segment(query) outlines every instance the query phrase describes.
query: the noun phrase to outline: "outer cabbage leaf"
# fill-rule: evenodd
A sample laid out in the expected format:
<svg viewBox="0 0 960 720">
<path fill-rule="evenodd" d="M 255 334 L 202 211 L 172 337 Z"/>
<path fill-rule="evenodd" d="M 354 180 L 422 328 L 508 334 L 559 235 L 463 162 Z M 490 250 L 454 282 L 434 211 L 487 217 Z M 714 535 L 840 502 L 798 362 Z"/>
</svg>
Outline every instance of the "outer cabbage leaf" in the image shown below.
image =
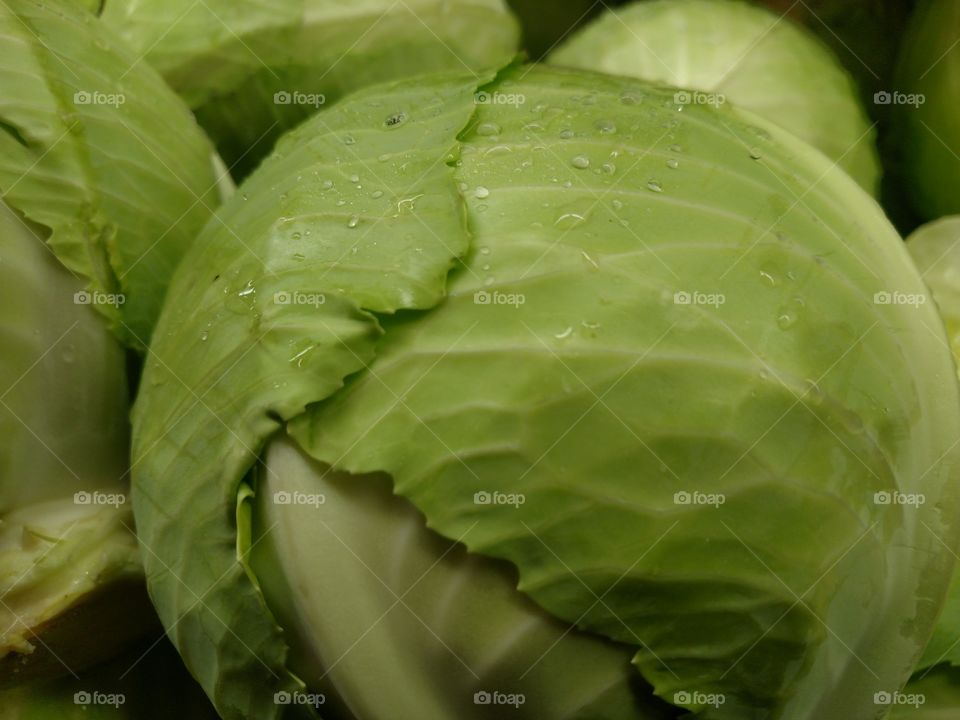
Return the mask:
<svg viewBox="0 0 960 720">
<path fill-rule="evenodd" d="M 425 529 L 422 516 L 405 499 L 392 496 L 388 476 L 353 478 L 310 459 L 289 439 L 272 440 L 258 472 L 251 565 L 292 646 L 290 664 L 313 692 L 323 691 L 322 709 L 335 717 L 481 720 L 508 714 L 518 718 L 602 718 L 606 720 L 664 720 L 675 717 L 676 709 L 658 702 L 638 682 L 630 663 L 631 647 L 577 631 L 548 615 L 516 590 L 516 573 L 508 564 L 468 554 L 463 547 Z"/>
<path fill-rule="evenodd" d="M 960 49 L 956 42 L 960 32 L 960 5 L 950 0 L 920 0 L 902 42 L 895 82 L 902 98 L 895 108 L 897 115 L 894 135 L 904 180 L 904 187 L 917 211 L 926 219 L 931 220 L 943 215 L 960 212 L 960 194 L 956 191 L 960 183 L 960 117 L 956 111 L 960 97 Z"/>
<path fill-rule="evenodd" d="M 907 239 L 907 249 L 930 290 L 946 326 L 948 339 L 955 358 L 960 360 L 960 216 L 941 218 L 918 228 Z"/>
<path fill-rule="evenodd" d="M 103 320 L 90 306 L 73 302 L 76 295 L 83 292 L 83 284 L 59 263 L 44 241 L 43 229 L 17 216 L 6 204 L 0 202 L 0 305 L 3 309 L 0 330 L 4 350 L 0 358 L 0 486 L 0 516 L 23 506 L 116 484 L 125 472 L 129 430 L 126 419 L 128 399 L 124 352 L 118 342 L 105 329 Z"/>
<path fill-rule="evenodd" d="M 476 552 L 510 560 L 519 568 L 521 589 L 558 618 L 639 648 L 635 662 L 660 695 L 708 718 L 880 717 L 873 695 L 903 685 L 928 639 L 953 563 L 959 394 L 941 323 L 898 237 L 874 203 L 846 175 L 794 137 L 744 111 L 675 104 L 672 93 L 596 76 L 534 68 L 516 71 L 487 90 L 525 99 L 525 105 L 482 104 L 466 136 L 457 175 L 468 204 L 473 243 L 463 266 L 451 278 L 447 301 L 428 313 L 387 319 L 374 361 L 339 392 L 292 423 L 293 436 L 317 459 L 352 473 L 387 471 L 437 531 Z M 526 497 L 523 504 L 495 500 L 497 492 Z"/>
<path fill-rule="evenodd" d="M 144 632 L 143 611 L 150 606 L 142 589 L 142 573 L 123 481 L 128 458 L 127 387 L 124 351 L 91 307 L 73 302 L 84 286 L 59 263 L 45 244 L 43 230 L 19 217 L 0 201 L 0 336 L 3 348 L 0 366 L 0 567 L 0 683 L 32 676 L 62 674 L 100 659 Z M 112 615 L 110 630 L 102 632 L 98 644 L 76 635 L 103 614 Z M 117 601 L 123 602 L 124 618 L 117 622 Z M 140 593 L 130 590 L 140 580 Z"/>
<path fill-rule="evenodd" d="M 353 96 L 287 135 L 271 158 L 238 191 L 200 237 L 175 278 L 144 372 L 143 389 L 134 410 L 134 504 L 152 598 L 177 648 L 224 718 L 274 718 L 284 709 L 274 702 L 274 692 L 292 692 L 302 686 L 285 668 L 286 644 L 242 561 L 246 558 L 235 517 L 238 487 L 268 436 L 311 403 L 336 392 L 345 377 L 369 364 L 381 329 L 373 314 L 432 307 L 443 298 L 446 276 L 455 258 L 467 252 L 469 241 L 463 204 L 454 184 L 452 164 L 460 154 L 456 137 L 474 112 L 476 80 L 472 77 L 424 79 Z"/>
<path fill-rule="evenodd" d="M 871 193 L 877 192 L 880 169 L 873 128 L 859 103 L 856 86 L 829 49 L 806 29 L 781 16 L 744 2 L 705 0 L 653 0 L 610 11 L 565 42 L 550 57 L 551 63 L 640 78 L 704 93 L 686 93 L 691 102 L 732 103 L 763 116 L 821 150 Z"/>
<path fill-rule="evenodd" d="M 929 287 L 946 327 L 949 346 L 955 359 L 960 363 L 960 217 L 946 217 L 922 226 L 907 238 L 907 247 L 921 275 Z M 918 668 L 923 669 L 945 661 L 960 666 L 960 577 L 954 572 L 948 597 L 933 635 Z"/>
<path fill-rule="evenodd" d="M 108 0 L 101 15 L 153 64 L 188 102 L 237 176 L 243 176 L 253 169 L 284 131 L 292 128 L 323 105 L 370 84 L 438 70 L 477 71 L 505 63 L 518 49 L 518 28 L 502 0 L 285 0 L 265 4 L 256 0 L 211 0 L 199 3 L 189 0 Z"/>
<path fill-rule="evenodd" d="M 11 0 L 0 7 L 0 190 L 6 202 L 21 214 L 52 231 L 47 241 L 62 264 L 89 282 L 86 300 L 107 317 L 111 327 L 124 343 L 142 349 L 147 345 L 172 271 L 218 202 L 210 146 L 186 107 L 146 63 L 87 12 L 63 0 Z"/>
</svg>

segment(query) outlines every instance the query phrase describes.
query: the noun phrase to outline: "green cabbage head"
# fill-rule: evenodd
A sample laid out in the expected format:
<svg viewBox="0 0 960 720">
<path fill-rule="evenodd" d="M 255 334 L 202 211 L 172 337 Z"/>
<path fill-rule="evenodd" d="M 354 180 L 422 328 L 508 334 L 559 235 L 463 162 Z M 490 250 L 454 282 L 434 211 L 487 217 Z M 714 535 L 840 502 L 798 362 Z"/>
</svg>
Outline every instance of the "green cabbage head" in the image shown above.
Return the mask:
<svg viewBox="0 0 960 720">
<path fill-rule="evenodd" d="M 946 592 L 954 558 L 960 397 L 942 323 L 897 234 L 862 188 L 819 153 L 780 128 L 739 108 L 678 103 L 673 90 L 581 71 L 515 66 L 485 77 L 445 75 L 380 86 L 350 96 L 290 133 L 206 228 L 177 273 L 159 324 L 134 413 L 134 507 L 154 602 L 179 652 L 225 718 L 277 718 L 303 712 L 330 718 L 589 718 L 646 720 L 677 715 L 677 706 L 709 720 L 879 718 L 889 709 L 876 699 L 901 688 L 923 650 Z"/>
<path fill-rule="evenodd" d="M 783 16 L 739 0 L 651 0 L 611 10 L 564 42 L 548 59 L 555 64 L 639 78 L 682 88 L 677 95 L 687 104 L 721 104 L 729 102 L 761 115 L 816 147 L 847 172 L 869 192 L 876 194 L 880 175 L 874 128 L 861 107 L 853 80 L 828 47 L 811 32 Z"/>
</svg>

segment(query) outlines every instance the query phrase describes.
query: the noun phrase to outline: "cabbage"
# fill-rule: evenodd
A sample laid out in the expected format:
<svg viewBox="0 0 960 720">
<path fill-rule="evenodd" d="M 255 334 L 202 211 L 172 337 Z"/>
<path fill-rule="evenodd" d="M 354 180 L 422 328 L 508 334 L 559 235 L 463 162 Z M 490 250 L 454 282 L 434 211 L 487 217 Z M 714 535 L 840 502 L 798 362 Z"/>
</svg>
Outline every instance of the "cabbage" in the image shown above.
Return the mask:
<svg viewBox="0 0 960 720">
<path fill-rule="evenodd" d="M 109 0 L 100 17 L 119 32 L 130 45 L 143 55 L 187 101 L 233 172 L 241 178 L 258 164 L 280 135 L 343 94 L 372 83 L 447 68 L 476 71 L 506 61 L 517 49 L 519 28 L 501 0 L 280 0 L 268 3 L 252 0 Z"/>
<path fill-rule="evenodd" d="M 922 217 L 931 220 L 943 215 L 960 212 L 960 195 L 956 192 L 960 181 L 960 119 L 956 111 L 960 99 L 960 50 L 956 42 L 960 28 L 960 5 L 949 0 L 923 0 L 918 4 L 904 37 L 897 69 L 897 95 L 886 94 L 895 105 L 896 117 L 895 136 L 906 192 Z"/>
<path fill-rule="evenodd" d="M 89 15 L 66 1 L 13 0 L 0 7 L 0 39 L 3 61 L 0 73 L 0 191 L 11 208 L 49 231 L 48 245 L 63 265 L 87 281 L 88 302 L 106 317 L 112 329 L 125 344 L 143 350 L 147 345 L 174 266 L 219 202 L 211 147 L 186 109 L 148 66 Z"/>
<path fill-rule="evenodd" d="M 0 335 L 3 339 L 0 368 L 0 667 L 4 676 L 22 680 L 70 673 L 106 658 L 155 627 L 156 620 L 145 591 L 129 496 L 129 382 L 127 348 L 146 349 L 174 267 L 220 200 L 212 147 L 178 97 L 91 15 L 61 1 L 10 0 L 0 5 L 0 294 Z"/>
<path fill-rule="evenodd" d="M 168 633 L 223 718 L 272 718 L 305 703 L 368 718 L 474 716 L 656 718 L 664 712 L 630 676 L 643 677 L 658 697 L 705 718 L 879 718 L 888 709 L 874 699 L 905 684 L 932 631 L 954 562 L 960 392 L 942 324 L 900 239 L 865 192 L 818 152 L 766 120 L 735 107 L 683 104 L 671 89 L 579 71 L 518 66 L 492 77 L 434 76 L 375 87 L 350 96 L 287 135 L 205 229 L 177 273 L 155 337 L 134 411 L 134 509 L 153 599 Z"/>
<path fill-rule="evenodd" d="M 919 228 L 907 238 L 907 247 L 917 267 L 928 286 L 946 326 L 947 341 L 955 359 L 960 363 L 960 217 L 945 217 Z M 945 605 L 932 637 L 917 668 L 922 671 L 944 662 L 960 666 L 960 575 L 954 574 Z"/>
<path fill-rule="evenodd" d="M 124 475 L 127 464 L 127 381 L 123 349 L 107 331 L 102 318 L 87 304 L 73 304 L 74 295 L 84 293 L 83 286 L 46 249 L 36 227 L 24 222 L 0 201 L 0 236 L 3 246 L 0 281 L 4 351 L 0 365 L 0 433 L 5 440 L 0 451 L 0 645 L 0 669 L 24 676 L 58 674 L 110 654 L 115 648 L 111 636 L 121 643 L 143 632 L 143 627 L 115 625 L 99 647 L 90 648 L 88 638 L 58 636 L 58 620 L 65 612 L 97 614 L 96 592 L 112 585 L 125 591 L 124 603 L 131 619 L 150 605 L 141 591 L 139 604 L 128 587 L 142 577 Z M 71 625 L 86 626 L 88 618 Z"/>
<path fill-rule="evenodd" d="M 609 12 L 565 41 L 549 58 L 551 63 L 635 77 L 685 89 L 677 94 L 688 103 L 723 104 L 727 101 L 763 116 L 821 150 L 870 192 L 876 194 L 880 171 L 874 140 L 875 130 L 859 104 L 855 84 L 830 51 L 812 33 L 777 14 L 742 2 L 707 0 L 656 0 L 636 3 Z"/>
<path fill-rule="evenodd" d="M 954 355 L 960 363 L 960 216 L 950 216 L 925 224 L 913 232 L 907 239 L 907 247 L 914 262 L 931 291 L 947 330 L 947 336 Z"/>
</svg>

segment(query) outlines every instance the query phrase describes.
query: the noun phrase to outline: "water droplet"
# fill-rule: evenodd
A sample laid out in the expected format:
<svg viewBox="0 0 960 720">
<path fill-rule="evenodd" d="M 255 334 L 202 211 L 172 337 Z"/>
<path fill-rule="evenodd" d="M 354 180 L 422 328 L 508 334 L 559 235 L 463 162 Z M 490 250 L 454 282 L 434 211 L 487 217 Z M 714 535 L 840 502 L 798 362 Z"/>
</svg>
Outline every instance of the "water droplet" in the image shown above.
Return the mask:
<svg viewBox="0 0 960 720">
<path fill-rule="evenodd" d="M 762 280 L 765 284 L 771 287 L 775 287 L 779 286 L 781 282 L 780 271 L 777 267 L 769 263 L 761 266 L 759 273 Z"/>
<path fill-rule="evenodd" d="M 796 323 L 797 319 L 796 315 L 788 312 L 782 312 L 778 315 L 777 322 L 778 328 L 785 330 L 791 328 Z"/>
<path fill-rule="evenodd" d="M 489 197 L 490 193 L 489 189 L 483 186 L 478 186 L 474 192 L 475 197 L 479 199 L 484 199 Z"/>
<path fill-rule="evenodd" d="M 343 143 L 347 145 L 352 145 L 356 143 L 356 139 L 351 135 L 348 134 L 343 137 Z"/>
<path fill-rule="evenodd" d="M 205 331 L 202 331 L 200 335 L 200 339 L 201 341 L 205 341 L 208 339 L 209 335 L 208 331 L 204 330 Z"/>
<path fill-rule="evenodd" d="M 248 282 L 238 293 L 238 296 L 243 298 L 251 296 L 255 293 L 255 289 L 252 282 Z"/>
<path fill-rule="evenodd" d="M 486 246 L 482 246 L 479 250 L 481 254 L 485 255 L 489 255 L 490 253 L 490 248 Z"/>
<path fill-rule="evenodd" d="M 581 225 L 586 221 L 586 215 L 578 212 L 567 212 L 559 215 L 555 220 L 554 225 L 563 229 L 572 229 Z"/>
<path fill-rule="evenodd" d="M 298 262 L 302 262 L 305 258 L 306 257 L 304 254 L 300 253 L 294 253 L 292 256 L 293 259 Z"/>
<path fill-rule="evenodd" d="M 590 165 L 590 160 L 586 157 L 582 155 L 578 155 L 573 158 L 571 162 L 573 166 L 578 169 L 587 169 Z"/>
<path fill-rule="evenodd" d="M 484 122 L 479 125 L 476 131 L 478 135 L 488 137 L 498 135 L 501 131 L 501 127 L 494 123 Z"/>
<path fill-rule="evenodd" d="M 358 183 L 360 179 L 359 175 L 355 174 L 354 174 L 349 177 L 349 181 L 352 183 Z"/>
<path fill-rule="evenodd" d="M 384 162 L 388 161 L 391 157 L 390 153 L 386 153 L 379 155 L 378 158 L 377 158 L 379 162 Z"/>
<path fill-rule="evenodd" d="M 601 324 L 598 322 L 583 320 L 581 324 L 585 328 L 592 330 L 600 329 Z"/>
<path fill-rule="evenodd" d="M 293 240 L 297 240 L 301 239 L 302 236 L 300 232 L 294 232 L 290 235 Z"/>
<path fill-rule="evenodd" d="M 382 190 L 376 190 L 371 194 L 371 198 L 376 199 L 377 199 L 381 198 L 384 194 Z"/>
<path fill-rule="evenodd" d="M 662 186 L 658 181 L 654 180 L 650 180 L 647 184 L 647 188 L 651 191 L 659 193 L 662 192 Z"/>
<path fill-rule="evenodd" d="M 352 229 L 357 227 L 359 223 L 359 216 L 353 215 L 349 220 L 347 224 L 348 228 Z"/>
<path fill-rule="evenodd" d="M 484 153 L 484 157 L 496 157 L 510 154 L 514 151 L 509 145 L 497 145 L 490 148 Z"/>
<path fill-rule="evenodd" d="M 624 206 L 623 202 L 617 199 L 615 199 L 611 202 L 612 206 L 615 210 L 619 210 L 623 208 Z"/>
<path fill-rule="evenodd" d="M 762 158 L 762 152 L 759 148 L 755 147 L 751 147 L 749 152 L 751 159 L 758 160 Z"/>
<path fill-rule="evenodd" d="M 672 152 L 678 153 L 682 152 L 682 149 L 680 145 L 676 144 L 673 144 L 669 146 L 669 150 Z"/>
<path fill-rule="evenodd" d="M 614 122 L 609 120 L 598 120 L 595 124 L 596 128 L 603 134 L 611 134 L 616 133 L 616 126 Z"/>
<path fill-rule="evenodd" d="M 335 184 L 329 179 L 324 181 L 321 185 L 322 190 L 327 190 L 331 189 L 334 185 Z"/>
<path fill-rule="evenodd" d="M 560 139 L 571 139 L 576 135 L 572 129 L 565 129 L 560 132 Z"/>
<path fill-rule="evenodd" d="M 620 102 L 625 105 L 632 106 L 641 104 L 644 96 L 641 94 L 633 92 L 623 92 L 620 97 Z"/>
<path fill-rule="evenodd" d="M 396 112 L 388 115 L 384 121 L 384 125 L 389 128 L 397 127 L 405 123 L 408 118 L 407 113 L 400 111 L 402 112 Z"/>
<path fill-rule="evenodd" d="M 673 158 L 666 160 L 666 166 L 671 169 L 677 169 L 679 164 L 677 160 Z"/>
<path fill-rule="evenodd" d="M 616 165 L 608 162 L 603 164 L 600 168 L 603 173 L 610 174 L 614 174 L 616 171 Z"/>
<path fill-rule="evenodd" d="M 572 336 L 573 332 L 573 328 L 569 326 L 559 333 L 558 333 L 553 336 L 557 339 L 566 339 Z"/>
</svg>

